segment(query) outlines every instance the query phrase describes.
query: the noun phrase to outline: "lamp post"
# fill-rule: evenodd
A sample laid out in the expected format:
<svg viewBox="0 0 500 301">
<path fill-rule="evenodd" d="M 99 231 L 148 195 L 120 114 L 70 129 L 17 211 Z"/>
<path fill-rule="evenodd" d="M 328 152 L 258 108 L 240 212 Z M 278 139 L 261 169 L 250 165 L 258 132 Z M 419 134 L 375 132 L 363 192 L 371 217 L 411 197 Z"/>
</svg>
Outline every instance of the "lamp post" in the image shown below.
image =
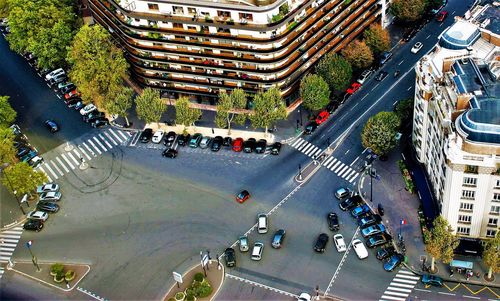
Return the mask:
<svg viewBox="0 0 500 301">
<path fill-rule="evenodd" d="M 22 211 L 23 215 L 27 214 L 26 213 L 23 208 L 22 205 L 21 200 L 20 202 L 18 195 L 17 197 L 17 192 L 13 187 L 9 177 L 8 176 L 8 172 L 7 174 L 4 170 L 6 166 L 9 166 L 5 164 L 3 166 L 0 170 L 2 172 L 6 179 L 8 183 L 10 188 L 13 192 L 13 193 L 21 211 Z"/>
<path fill-rule="evenodd" d="M 298 178 L 301 182 L 302 178 L 301 165 L 302 164 L 299 164 L 298 169 L 299 169 L 298 174 Z"/>
<path fill-rule="evenodd" d="M 31 249 L 33 242 L 34 241 L 30 240 L 26 243 L 26 246 L 28 249 L 31 255 L 33 264 L 34 264 L 37 269 L 38 273 L 39 272 L 41 271 L 38 264 L 37 259 L 37 258 L 33 253 Z"/>
<path fill-rule="evenodd" d="M 302 112 L 300 108 L 298 109 L 300 124 L 300 126 L 303 126 L 302 116 Z"/>
</svg>

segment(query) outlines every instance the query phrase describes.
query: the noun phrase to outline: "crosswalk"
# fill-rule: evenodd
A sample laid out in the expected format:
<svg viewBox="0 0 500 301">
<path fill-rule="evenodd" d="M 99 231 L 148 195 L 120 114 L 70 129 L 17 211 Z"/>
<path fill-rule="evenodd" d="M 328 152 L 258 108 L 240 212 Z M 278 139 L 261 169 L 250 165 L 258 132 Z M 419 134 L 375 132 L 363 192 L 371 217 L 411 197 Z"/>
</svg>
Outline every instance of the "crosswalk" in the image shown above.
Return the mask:
<svg viewBox="0 0 500 301">
<path fill-rule="evenodd" d="M 330 156 L 323 162 L 323 166 L 330 170 L 336 174 L 340 177 L 344 178 L 348 182 L 352 183 L 356 180 L 359 175 L 359 172 L 337 159 L 332 156 Z"/>
<path fill-rule="evenodd" d="M 38 169 L 46 174 L 50 182 L 52 182 L 63 176 L 80 165 L 83 161 L 87 162 L 108 151 L 119 145 L 126 145 L 131 136 L 130 132 L 109 128 L 99 132 L 92 137 L 88 137 L 75 141 L 76 147 L 69 151 L 59 154 L 53 158 L 48 158 L 44 156 L 45 162 L 37 167 Z"/>
<path fill-rule="evenodd" d="M 9 230 L 3 231 L 0 234 L 0 280 L 4 273 L 4 267 L 8 262 L 14 252 L 23 232 L 23 227 L 15 227 Z"/>
<path fill-rule="evenodd" d="M 291 144 L 291 146 L 299 151 L 312 158 L 314 156 L 318 157 L 321 152 L 323 151 L 322 149 L 299 137 L 295 142 Z"/>
<path fill-rule="evenodd" d="M 410 294 L 420 278 L 407 269 L 403 268 L 398 271 L 395 277 L 389 285 L 379 301 L 405 301 Z"/>
</svg>

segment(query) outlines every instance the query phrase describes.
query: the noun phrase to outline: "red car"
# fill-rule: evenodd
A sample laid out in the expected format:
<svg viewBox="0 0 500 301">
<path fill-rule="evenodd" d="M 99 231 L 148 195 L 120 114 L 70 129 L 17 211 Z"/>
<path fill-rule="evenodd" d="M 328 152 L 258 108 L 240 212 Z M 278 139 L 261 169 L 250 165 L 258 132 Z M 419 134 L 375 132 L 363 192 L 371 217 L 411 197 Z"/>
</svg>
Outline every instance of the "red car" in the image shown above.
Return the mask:
<svg viewBox="0 0 500 301">
<path fill-rule="evenodd" d="M 236 197 L 236 201 L 240 202 L 238 203 L 242 203 L 244 202 L 251 197 L 250 196 L 250 195 L 248 191 L 247 190 L 243 190 L 243 191 L 239 193 Z"/>
<path fill-rule="evenodd" d="M 327 110 L 322 110 L 318 115 L 315 120 L 316 124 L 319 125 L 326 121 L 330 115 Z"/>
<path fill-rule="evenodd" d="M 447 11 L 442 11 L 436 16 L 436 20 L 439 22 L 443 22 L 446 17 L 447 17 L 448 13 Z"/>
<path fill-rule="evenodd" d="M 64 98 L 67 100 L 72 98 L 81 96 L 81 93 L 79 92 L 75 89 L 76 90 L 73 90 L 69 92 L 64 95 Z"/>
<path fill-rule="evenodd" d="M 244 140 L 241 138 L 236 138 L 232 143 L 232 150 L 236 152 L 241 152 L 243 148 L 243 144 Z"/>
<path fill-rule="evenodd" d="M 347 94 L 351 95 L 355 93 L 362 85 L 360 83 L 356 82 L 355 82 L 353 83 L 352 83 L 351 87 L 349 87 L 346 91 Z"/>
</svg>

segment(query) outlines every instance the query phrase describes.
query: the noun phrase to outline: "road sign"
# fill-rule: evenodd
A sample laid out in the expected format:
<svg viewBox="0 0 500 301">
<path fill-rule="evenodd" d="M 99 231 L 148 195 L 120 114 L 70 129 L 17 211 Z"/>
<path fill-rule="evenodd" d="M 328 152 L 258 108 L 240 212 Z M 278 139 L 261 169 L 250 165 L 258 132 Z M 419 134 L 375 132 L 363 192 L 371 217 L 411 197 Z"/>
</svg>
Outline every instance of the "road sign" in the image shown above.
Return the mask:
<svg viewBox="0 0 500 301">
<path fill-rule="evenodd" d="M 176 272 L 173 272 L 173 275 L 174 279 L 177 283 L 181 283 L 181 284 L 183 283 L 183 279 L 181 274 Z"/>
<path fill-rule="evenodd" d="M 203 267 L 207 266 L 209 259 L 207 254 L 204 254 L 202 258 L 202 262 L 201 262 Z"/>
<path fill-rule="evenodd" d="M 29 240 L 26 244 L 27 247 L 30 248 L 32 244 L 32 240 Z"/>
</svg>

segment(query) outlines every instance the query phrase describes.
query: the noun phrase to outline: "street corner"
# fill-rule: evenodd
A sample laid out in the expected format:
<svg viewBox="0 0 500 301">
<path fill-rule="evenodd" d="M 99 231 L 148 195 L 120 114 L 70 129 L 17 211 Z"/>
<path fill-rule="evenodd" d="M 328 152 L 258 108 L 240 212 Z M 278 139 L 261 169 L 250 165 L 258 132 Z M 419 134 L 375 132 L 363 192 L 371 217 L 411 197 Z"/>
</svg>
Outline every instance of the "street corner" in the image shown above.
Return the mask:
<svg viewBox="0 0 500 301">
<path fill-rule="evenodd" d="M 32 262 L 26 261 L 17 261 L 12 263 L 12 265 L 7 265 L 7 269 L 50 287 L 52 287 L 60 290 L 66 292 L 72 291 L 90 271 L 91 265 L 75 263 L 69 263 L 37 262 L 36 257 L 34 257 Z"/>
</svg>

